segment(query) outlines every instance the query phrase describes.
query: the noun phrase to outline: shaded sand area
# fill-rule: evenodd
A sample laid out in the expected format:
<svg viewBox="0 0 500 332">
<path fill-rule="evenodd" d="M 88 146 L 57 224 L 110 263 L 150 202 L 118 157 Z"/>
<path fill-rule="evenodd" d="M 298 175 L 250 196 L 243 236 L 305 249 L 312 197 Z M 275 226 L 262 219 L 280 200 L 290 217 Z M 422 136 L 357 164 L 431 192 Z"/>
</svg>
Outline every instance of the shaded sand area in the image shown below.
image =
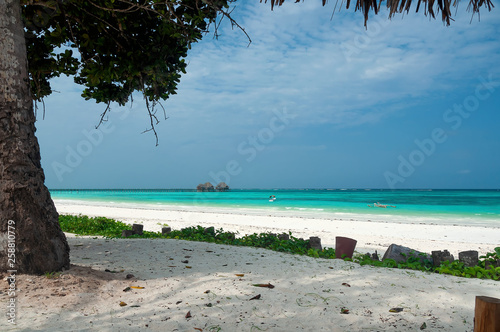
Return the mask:
<svg viewBox="0 0 500 332">
<path fill-rule="evenodd" d="M 69 237 L 73 267 L 54 280 L 44 277 L 18 276 L 18 288 L 17 329 L 25 331 L 296 331 L 416 331 L 425 323 L 428 331 L 472 331 L 475 295 L 500 296 L 499 282 L 463 278 L 392 269 L 365 267 L 339 260 L 328 260 L 278 253 L 260 249 L 235 247 L 175 240 L 120 239 L 112 240 Z M 6 303 L 6 283 L 2 283 L 1 303 Z M 10 330 L 4 319 L 0 324 L 0 330 Z M 272 289 L 252 286 L 271 283 Z M 145 287 L 124 292 L 126 288 L 132 286 Z M 398 313 L 389 312 L 395 307 L 404 309 Z M 348 314 L 341 314 L 343 308 L 349 310 Z"/>
<path fill-rule="evenodd" d="M 361 266 L 339 260 L 317 259 L 254 248 L 226 246 L 178 240 L 146 239 L 105 239 L 68 236 L 71 252 L 72 269 L 54 277 L 17 275 L 17 324 L 15 328 L 4 319 L 0 320 L 0 330 L 39 331 L 320 331 L 414 331 L 472 331 L 473 325 L 475 295 L 500 297 L 500 283 L 489 280 L 469 279 L 412 271 Z M 155 230 L 162 227 L 156 223 L 168 223 L 173 229 L 200 224 L 246 233 L 264 230 L 297 230 L 307 235 L 325 238 L 324 244 L 334 246 L 334 235 L 351 236 L 358 239 L 363 249 L 369 250 L 373 243 L 401 239 L 397 243 L 425 250 L 427 245 L 433 249 L 468 250 L 473 245 L 482 248 L 495 245 L 487 243 L 489 234 L 499 231 L 495 228 L 474 232 L 476 227 L 465 227 L 466 234 L 459 234 L 464 226 L 434 226 L 445 227 L 458 227 L 456 231 L 438 228 L 419 231 L 424 225 L 414 225 L 416 229 L 405 229 L 406 225 L 381 223 L 372 227 L 370 222 L 358 221 L 367 229 L 348 229 L 339 224 L 324 229 L 326 220 L 308 220 L 302 225 L 294 225 L 292 221 L 304 223 L 301 218 L 286 218 L 259 216 L 225 215 L 196 212 L 179 212 L 178 218 L 166 211 L 157 211 L 88 207 L 58 206 L 59 212 L 113 217 L 126 222 L 142 222 L 145 229 Z M 2 282 L 0 302 L 7 303 L 7 282 Z M 425 232 L 437 244 L 444 245 L 435 247 L 424 243 Z M 229 223 L 216 223 L 216 219 L 233 220 Z M 375 232 L 382 225 L 388 226 L 387 230 Z M 401 312 L 389 312 L 393 308 L 400 308 Z M 258 287 L 255 283 L 274 287 Z"/>
</svg>

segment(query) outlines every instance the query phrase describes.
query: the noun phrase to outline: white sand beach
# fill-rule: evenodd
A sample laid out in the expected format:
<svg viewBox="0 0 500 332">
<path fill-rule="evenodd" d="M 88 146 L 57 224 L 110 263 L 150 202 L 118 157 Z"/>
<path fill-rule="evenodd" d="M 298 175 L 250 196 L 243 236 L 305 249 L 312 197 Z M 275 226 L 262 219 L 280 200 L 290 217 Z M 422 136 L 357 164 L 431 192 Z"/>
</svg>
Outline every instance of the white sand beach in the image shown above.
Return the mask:
<svg viewBox="0 0 500 332">
<path fill-rule="evenodd" d="M 253 248 L 227 246 L 178 240 L 120 239 L 109 240 L 101 238 L 77 237 L 68 235 L 71 251 L 72 268 L 53 279 L 42 276 L 19 275 L 17 279 L 17 326 L 12 326 L 3 319 L 0 323 L 0 330 L 41 331 L 413 331 L 473 331 L 475 296 L 482 295 L 500 298 L 500 283 L 490 280 L 470 279 L 405 270 L 369 267 L 339 260 L 317 259 Z M 369 221 L 361 217 L 347 220 L 283 216 L 231 211 L 218 212 L 210 209 L 196 211 L 114 207 L 55 201 L 59 213 L 110 217 L 129 223 L 142 223 L 145 230 L 159 231 L 164 223 L 175 229 L 197 225 L 212 226 L 241 234 L 270 231 L 275 233 L 291 231 L 297 237 L 319 236 L 326 247 L 335 247 L 335 236 L 351 237 L 358 241 L 357 252 L 377 251 L 381 254 L 392 242 L 423 251 L 448 249 L 456 257 L 459 251 L 476 250 L 483 254 L 500 245 L 500 227 L 385 222 L 381 220 Z M 6 283 L 2 283 L 0 302 L 7 303 Z M 389 312 L 393 308 L 402 308 L 401 312 Z M 256 283 L 275 287 L 255 287 Z"/>
<path fill-rule="evenodd" d="M 83 201 L 74 202 L 67 200 L 55 200 L 58 212 L 62 214 L 81 214 L 91 216 L 103 216 L 116 219 L 126 223 L 138 223 L 144 225 L 144 230 L 153 231 L 161 231 L 162 225 L 167 224 L 173 229 L 199 225 L 206 227 L 222 228 L 227 231 L 238 232 L 242 235 L 262 232 L 285 233 L 292 232 L 293 236 L 307 238 L 314 236 L 320 237 L 323 247 L 335 247 L 335 236 L 349 237 L 358 240 L 356 250 L 362 253 L 376 251 L 382 255 L 390 244 L 395 243 L 425 252 L 447 249 L 457 258 L 460 251 L 477 250 L 480 255 L 490 252 L 496 247 L 500 246 L 500 221 L 490 227 L 472 221 L 467 224 L 447 220 L 433 219 L 426 220 L 406 218 L 402 219 L 389 215 L 362 215 L 340 214 L 331 215 L 270 212 L 266 210 L 234 209 L 206 207 L 189 207 L 146 205 L 137 205 L 133 207 L 121 204 L 93 204 Z"/>
</svg>

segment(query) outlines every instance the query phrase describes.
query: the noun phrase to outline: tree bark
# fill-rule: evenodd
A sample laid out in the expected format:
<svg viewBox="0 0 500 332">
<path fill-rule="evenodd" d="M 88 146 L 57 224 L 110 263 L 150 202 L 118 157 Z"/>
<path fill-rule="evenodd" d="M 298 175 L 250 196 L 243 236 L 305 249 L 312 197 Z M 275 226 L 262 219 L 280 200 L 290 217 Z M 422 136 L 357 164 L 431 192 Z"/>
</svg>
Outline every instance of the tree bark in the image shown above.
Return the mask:
<svg viewBox="0 0 500 332">
<path fill-rule="evenodd" d="M 26 44 L 21 16 L 20 0 L 0 0 L 0 271 L 5 272 L 9 270 L 19 273 L 39 274 L 69 268 L 69 247 L 58 221 L 58 215 L 48 190 L 44 184 L 45 177 L 42 169 L 38 142 L 35 136 L 35 119 L 29 85 L 27 66 Z"/>
</svg>

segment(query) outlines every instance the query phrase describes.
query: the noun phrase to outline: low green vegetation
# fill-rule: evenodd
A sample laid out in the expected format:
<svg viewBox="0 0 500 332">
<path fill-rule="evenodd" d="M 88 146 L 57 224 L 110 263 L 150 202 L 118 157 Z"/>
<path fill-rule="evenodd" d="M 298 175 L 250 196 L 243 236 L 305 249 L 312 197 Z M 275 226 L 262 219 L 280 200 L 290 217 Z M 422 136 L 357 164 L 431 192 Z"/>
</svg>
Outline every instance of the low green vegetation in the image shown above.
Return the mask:
<svg viewBox="0 0 500 332">
<path fill-rule="evenodd" d="M 309 240 L 293 237 L 291 233 L 283 235 L 268 233 L 253 234 L 236 237 L 236 233 L 227 232 L 222 229 L 216 229 L 212 227 L 206 228 L 199 226 L 194 226 L 172 231 L 167 234 L 155 232 L 144 231 L 142 235 L 133 235 L 127 238 L 154 238 L 177 239 L 240 246 L 264 248 L 275 251 L 321 258 L 331 259 L 336 258 L 334 248 L 325 248 L 321 250 L 309 248 Z M 497 266 L 500 261 L 500 247 L 496 247 L 494 252 L 481 256 L 478 265 L 473 267 L 467 267 L 460 261 L 442 263 L 439 267 L 434 267 L 430 261 L 419 257 L 408 257 L 405 262 L 399 263 L 392 259 L 381 261 L 371 259 L 368 255 L 357 254 L 351 259 L 345 259 L 359 264 L 380 267 L 416 270 L 470 278 L 476 278 L 500 280 L 500 266 Z M 61 215 L 59 219 L 62 231 L 83 235 L 102 236 L 108 238 L 122 238 L 122 231 L 132 229 L 131 225 L 103 217 L 95 217 L 67 215 Z"/>
</svg>

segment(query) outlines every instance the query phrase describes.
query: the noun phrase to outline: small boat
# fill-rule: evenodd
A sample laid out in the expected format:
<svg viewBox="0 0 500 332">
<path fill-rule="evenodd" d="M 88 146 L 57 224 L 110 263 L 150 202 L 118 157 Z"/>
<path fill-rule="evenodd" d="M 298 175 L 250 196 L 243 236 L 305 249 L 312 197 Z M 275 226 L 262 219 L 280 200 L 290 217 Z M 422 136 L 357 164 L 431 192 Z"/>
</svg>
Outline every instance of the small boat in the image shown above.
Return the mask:
<svg viewBox="0 0 500 332">
<path fill-rule="evenodd" d="M 271 195 L 269 198 L 269 202 L 274 202 L 276 199 L 275 195 Z"/>
</svg>

